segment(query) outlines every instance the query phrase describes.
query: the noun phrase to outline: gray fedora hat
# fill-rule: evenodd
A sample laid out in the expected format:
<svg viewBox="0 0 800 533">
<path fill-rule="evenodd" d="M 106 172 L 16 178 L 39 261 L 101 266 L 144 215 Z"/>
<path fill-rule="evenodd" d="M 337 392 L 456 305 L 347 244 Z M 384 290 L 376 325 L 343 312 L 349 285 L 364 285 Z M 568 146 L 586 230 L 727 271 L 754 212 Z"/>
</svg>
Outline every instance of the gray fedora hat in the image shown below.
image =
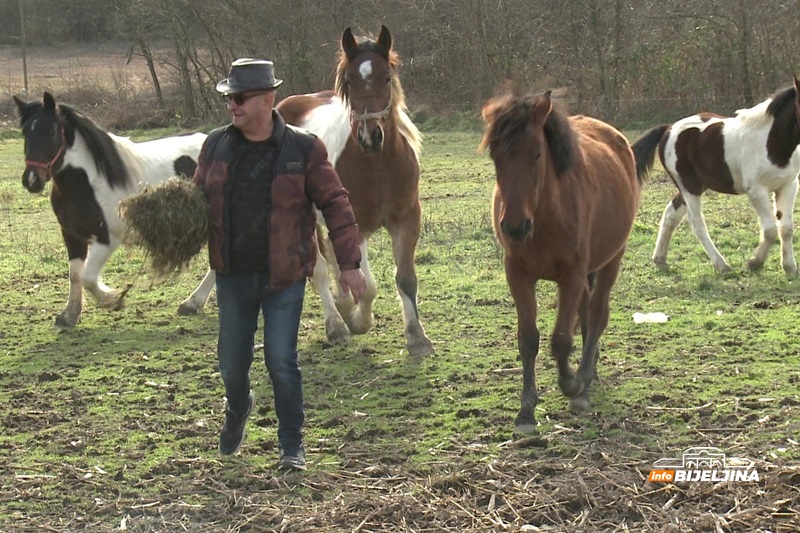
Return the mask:
<svg viewBox="0 0 800 533">
<path fill-rule="evenodd" d="M 283 81 L 274 77 L 273 64 L 271 61 L 248 58 L 241 58 L 234 61 L 231 65 L 228 77 L 220 82 L 216 85 L 216 90 L 221 93 L 226 94 L 233 94 L 247 91 L 262 90 L 269 90 L 274 89 L 281 85 Z"/>
</svg>

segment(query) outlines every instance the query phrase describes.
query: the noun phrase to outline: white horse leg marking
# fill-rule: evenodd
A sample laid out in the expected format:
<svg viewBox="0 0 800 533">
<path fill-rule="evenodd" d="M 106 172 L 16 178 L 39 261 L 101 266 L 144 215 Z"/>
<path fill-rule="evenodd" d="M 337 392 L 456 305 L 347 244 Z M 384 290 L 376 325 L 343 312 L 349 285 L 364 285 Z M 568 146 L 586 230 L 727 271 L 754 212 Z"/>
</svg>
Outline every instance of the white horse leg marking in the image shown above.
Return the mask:
<svg viewBox="0 0 800 533">
<path fill-rule="evenodd" d="M 108 260 L 119 245 L 116 239 L 112 238 L 110 245 L 104 245 L 96 242 L 90 245 L 88 254 L 83 272 L 83 284 L 86 289 L 96 299 L 98 307 L 102 308 L 119 309 L 123 306 L 123 298 L 128 289 L 119 290 L 111 289 L 102 282 L 101 275 L 102 270 Z"/>
<path fill-rule="evenodd" d="M 686 214 L 687 210 L 685 203 L 676 209 L 671 199 L 667 204 L 662 216 L 657 239 L 652 258 L 653 262 L 660 267 L 667 267 L 667 255 L 672 236 L 675 230 L 679 225 Z"/>
<path fill-rule="evenodd" d="M 67 304 L 65 308 L 56 318 L 56 325 L 63 327 L 74 327 L 79 320 L 82 311 L 83 297 L 83 280 L 84 260 L 77 258 L 69 261 L 69 294 Z"/>
<path fill-rule="evenodd" d="M 360 267 L 364 275 L 366 282 L 366 289 L 364 294 L 357 305 L 353 305 L 352 297 L 337 299 L 337 305 L 345 318 L 351 331 L 356 334 L 362 334 L 367 332 L 372 326 L 374 317 L 372 309 L 374 301 L 377 295 L 377 286 L 374 278 L 370 270 L 367 249 L 368 239 L 363 239 L 360 246 L 362 257 Z"/>
<path fill-rule="evenodd" d="M 771 208 L 769 194 L 766 189 L 759 187 L 751 190 L 748 194 L 749 199 L 758 216 L 761 229 L 759 243 L 753 255 L 747 262 L 745 266 L 751 270 L 757 270 L 761 268 L 766 260 L 770 248 L 774 243 L 778 237 L 778 231 L 773 212 Z"/>
<path fill-rule="evenodd" d="M 779 233 L 781 241 L 782 267 L 787 274 L 794 275 L 798 275 L 798 270 L 793 250 L 793 211 L 798 189 L 798 181 L 794 178 L 775 192 L 775 204 L 776 214 L 780 212 L 780 217 L 778 221 Z"/>
<path fill-rule="evenodd" d="M 408 351 L 410 356 L 419 357 L 430 355 L 434 353 L 433 344 L 427 336 L 419 319 L 417 300 L 417 286 L 415 269 L 413 261 L 413 246 L 408 246 L 411 239 L 415 246 L 417 234 L 410 235 L 409 233 L 397 232 L 392 235 L 392 244 L 394 260 L 397 267 L 395 271 L 395 282 L 397 293 L 401 302 L 404 322 L 404 332 Z"/>
<path fill-rule="evenodd" d="M 337 308 L 331 288 L 328 262 L 322 254 L 318 250 L 316 262 L 311 280 L 312 284 L 319 295 L 322 303 L 325 323 L 326 336 L 330 343 L 340 345 L 349 344 L 351 340 L 350 333 L 345 322 Z"/>
<path fill-rule="evenodd" d="M 715 269 L 721 273 L 725 273 L 731 271 L 731 267 L 715 246 L 709 235 L 708 230 L 702 212 L 702 197 L 694 195 L 681 191 L 685 200 L 690 224 L 693 231 L 703 246 Z"/>
<path fill-rule="evenodd" d="M 216 278 L 214 269 L 209 269 L 200 283 L 190 296 L 183 301 L 179 306 L 177 314 L 183 316 L 197 314 L 206 304 L 215 285 Z"/>
</svg>

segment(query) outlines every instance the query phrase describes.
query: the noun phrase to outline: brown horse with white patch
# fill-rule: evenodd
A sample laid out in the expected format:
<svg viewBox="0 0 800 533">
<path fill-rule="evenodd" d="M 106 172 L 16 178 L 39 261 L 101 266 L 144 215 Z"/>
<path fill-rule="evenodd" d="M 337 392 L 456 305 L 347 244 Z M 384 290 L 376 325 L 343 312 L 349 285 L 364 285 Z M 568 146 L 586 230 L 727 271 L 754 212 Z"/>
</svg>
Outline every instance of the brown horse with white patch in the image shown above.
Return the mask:
<svg viewBox="0 0 800 533">
<path fill-rule="evenodd" d="M 538 399 L 535 375 L 535 361 L 539 348 L 540 334 L 536 324 L 537 314 L 536 285 L 539 280 L 554 281 L 558 287 L 558 314 L 551 341 L 552 354 L 557 363 L 561 391 L 569 397 L 572 410 L 584 410 L 589 407 L 588 392 L 596 373 L 599 340 L 609 321 L 609 296 L 617 277 L 638 206 L 641 184 L 630 145 L 621 133 L 606 123 L 584 116 L 568 116 L 554 104 L 549 91 L 541 95 L 502 95 L 488 101 L 481 112 L 487 127 L 480 148 L 488 148 L 494 163 L 497 177 L 493 201 L 493 224 L 496 236 L 503 249 L 506 278 L 517 312 L 517 339 L 523 370 L 522 404 L 515 423 L 515 433 L 530 433 L 536 430 L 534 411 Z M 581 361 L 576 374 L 569 361 L 577 317 L 580 321 L 583 344 Z"/>
<path fill-rule="evenodd" d="M 367 254 L 368 237 L 381 228 L 386 228 L 391 238 L 396 271 L 395 280 L 404 316 L 406 345 L 410 355 L 418 356 L 433 353 L 433 346 L 420 323 L 417 302 L 417 280 L 414 261 L 421 225 L 421 211 L 418 187 L 420 171 L 419 160 L 421 136 L 406 112 L 404 92 L 398 75 L 399 57 L 392 47 L 392 39 L 388 29 L 383 26 L 377 40 L 367 38 L 356 40 L 349 28 L 343 33 L 334 90 L 314 94 L 290 96 L 279 103 L 277 109 L 288 123 L 305 128 L 318 135 L 325 143 L 331 160 L 349 194 L 361 235 L 362 262 L 360 266 L 367 281 L 367 292 L 356 306 L 350 297 L 342 297 L 337 286 L 335 298 L 330 289 L 329 268 L 337 281 L 336 260 L 319 255 L 312 282 L 322 298 L 328 340 L 335 343 L 349 343 L 351 333 L 364 333 L 371 327 L 373 319 L 372 305 L 377 293 L 376 283 L 370 272 Z M 317 229 L 321 252 L 329 254 L 332 249 L 326 242 L 325 232 Z"/>
<path fill-rule="evenodd" d="M 669 124 L 653 128 L 642 137 L 642 153 L 637 152 L 637 161 L 651 165 L 657 146 L 662 164 L 678 189 L 678 193 L 668 202 L 663 213 L 653 259 L 656 265 L 666 268 L 668 250 L 672 234 L 688 212 L 691 228 L 701 243 L 715 268 L 720 272 L 729 272 L 731 267 L 712 242 L 702 214 L 702 194 L 708 189 L 727 194 L 746 194 L 757 213 L 761 228 L 759 244 L 745 267 L 754 271 L 762 267 L 773 243 L 780 237 L 783 270 L 792 276 L 798 272 L 793 250 L 793 211 L 798 189 L 797 175 L 800 170 L 800 151 L 796 150 L 800 142 L 800 81 L 795 77 L 793 86 L 784 89 L 754 107 L 737 111 L 733 118 L 709 113 L 700 113 Z M 774 213 L 769 202 L 774 194 Z"/>
</svg>

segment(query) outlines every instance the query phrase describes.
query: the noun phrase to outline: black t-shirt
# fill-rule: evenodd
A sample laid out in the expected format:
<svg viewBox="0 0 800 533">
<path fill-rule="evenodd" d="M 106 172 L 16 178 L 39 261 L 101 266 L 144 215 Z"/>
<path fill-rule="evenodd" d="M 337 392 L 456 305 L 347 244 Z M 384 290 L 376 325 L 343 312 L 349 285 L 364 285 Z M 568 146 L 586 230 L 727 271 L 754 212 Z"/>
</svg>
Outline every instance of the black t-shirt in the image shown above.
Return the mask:
<svg viewBox="0 0 800 533">
<path fill-rule="evenodd" d="M 231 272 L 257 272 L 268 273 L 269 259 L 269 231 L 271 208 L 271 187 L 273 178 L 276 146 L 272 138 L 259 142 L 253 142 L 242 139 L 239 146 L 239 155 L 232 171 L 229 210 L 229 262 Z"/>
</svg>

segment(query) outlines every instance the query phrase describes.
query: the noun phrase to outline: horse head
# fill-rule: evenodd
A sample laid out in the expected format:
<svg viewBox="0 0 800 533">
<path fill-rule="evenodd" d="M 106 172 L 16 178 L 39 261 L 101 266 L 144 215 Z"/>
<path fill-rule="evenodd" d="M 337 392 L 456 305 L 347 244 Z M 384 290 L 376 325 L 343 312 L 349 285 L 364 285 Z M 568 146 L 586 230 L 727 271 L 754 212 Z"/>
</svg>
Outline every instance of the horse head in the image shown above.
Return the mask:
<svg viewBox="0 0 800 533">
<path fill-rule="evenodd" d="M 24 102 L 15 96 L 13 98 L 16 103 L 24 140 L 25 169 L 22 176 L 22 184 L 29 191 L 33 193 L 41 192 L 46 184 L 61 167 L 67 146 L 67 141 L 63 121 L 54 99 L 50 93 L 45 91 L 42 102 Z"/>
<path fill-rule="evenodd" d="M 554 171 L 550 156 L 549 142 L 545 128 L 553 110 L 551 91 L 538 96 L 524 96 L 506 95 L 493 98 L 484 105 L 482 115 L 487 127 L 480 148 L 488 148 L 496 169 L 495 204 L 495 217 L 499 231 L 512 241 L 522 242 L 532 237 L 534 230 L 534 217 L 547 176 Z"/>
<path fill-rule="evenodd" d="M 383 125 L 391 113 L 393 105 L 393 86 L 395 82 L 395 71 L 398 61 L 396 55 L 391 49 L 392 39 L 388 29 L 383 25 L 377 40 L 361 39 L 358 43 L 349 27 L 344 31 L 341 42 L 340 62 L 337 68 L 336 91 L 339 96 L 348 103 L 351 111 L 351 126 L 354 135 L 360 146 L 366 153 L 379 153 L 383 147 L 384 137 Z"/>
<path fill-rule="evenodd" d="M 793 75 L 793 79 L 795 91 L 795 115 L 797 120 L 797 124 L 800 125 L 800 79 L 798 79 L 797 75 Z"/>
</svg>

